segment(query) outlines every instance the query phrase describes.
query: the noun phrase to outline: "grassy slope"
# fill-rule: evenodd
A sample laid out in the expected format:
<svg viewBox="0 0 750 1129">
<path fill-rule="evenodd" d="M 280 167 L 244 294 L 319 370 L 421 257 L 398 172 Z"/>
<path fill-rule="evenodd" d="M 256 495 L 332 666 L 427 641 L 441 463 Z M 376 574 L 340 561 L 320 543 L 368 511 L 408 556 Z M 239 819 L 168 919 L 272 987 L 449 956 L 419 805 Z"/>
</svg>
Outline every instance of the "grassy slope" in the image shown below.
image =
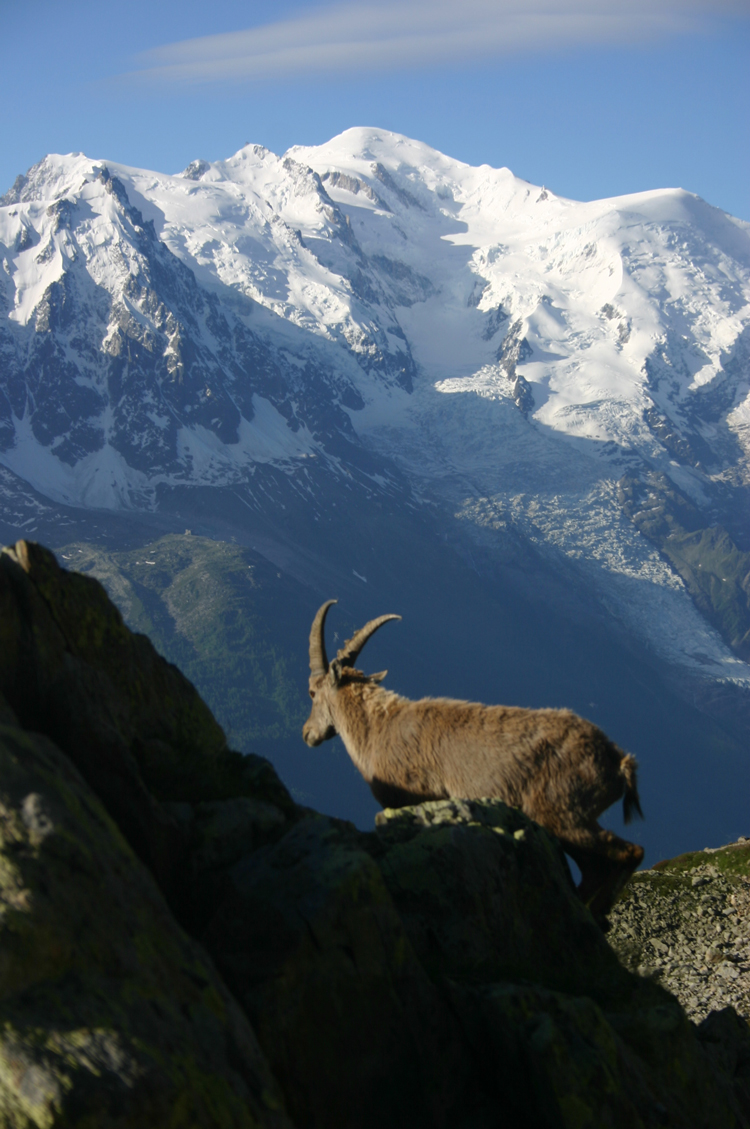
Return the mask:
<svg viewBox="0 0 750 1129">
<path fill-rule="evenodd" d="M 225 726 L 232 745 L 246 752 L 256 744 L 297 735 L 308 711 L 303 653 L 285 649 L 284 640 L 304 637 L 306 608 L 300 607 L 299 595 L 271 565 L 255 554 L 230 543 L 174 533 L 132 551 L 110 551 L 82 541 L 64 547 L 57 556 L 65 567 L 94 574 L 105 586 L 133 630 L 148 634 L 156 648 L 187 675 Z"/>
<path fill-rule="evenodd" d="M 719 632 L 730 647 L 745 661 L 750 661 L 750 553 L 739 550 L 724 528 L 718 525 L 706 527 L 704 517 L 663 475 L 651 474 L 645 482 L 627 475 L 620 481 L 620 500 L 623 508 L 639 530 L 657 546 L 679 574 L 699 609 Z"/>
</svg>

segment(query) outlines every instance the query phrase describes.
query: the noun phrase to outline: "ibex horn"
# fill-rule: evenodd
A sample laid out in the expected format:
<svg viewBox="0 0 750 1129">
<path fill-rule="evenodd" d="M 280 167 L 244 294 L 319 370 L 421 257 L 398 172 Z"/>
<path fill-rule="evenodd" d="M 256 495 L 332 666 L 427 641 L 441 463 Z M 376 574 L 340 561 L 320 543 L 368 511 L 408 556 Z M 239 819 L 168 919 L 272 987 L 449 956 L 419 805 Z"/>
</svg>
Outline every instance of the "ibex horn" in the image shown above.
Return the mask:
<svg viewBox="0 0 750 1129">
<path fill-rule="evenodd" d="M 338 601 L 333 599 L 324 603 L 319 609 L 312 623 L 309 640 L 309 653 L 311 677 L 312 678 L 328 673 L 329 665 L 325 649 L 324 632 L 325 621 L 329 608 Z"/>
<path fill-rule="evenodd" d="M 401 615 L 387 614 L 372 620 L 354 634 L 337 653 L 337 659 L 345 666 L 351 666 L 356 660 L 362 649 L 372 635 L 383 625 L 388 621 L 401 619 Z"/>
</svg>

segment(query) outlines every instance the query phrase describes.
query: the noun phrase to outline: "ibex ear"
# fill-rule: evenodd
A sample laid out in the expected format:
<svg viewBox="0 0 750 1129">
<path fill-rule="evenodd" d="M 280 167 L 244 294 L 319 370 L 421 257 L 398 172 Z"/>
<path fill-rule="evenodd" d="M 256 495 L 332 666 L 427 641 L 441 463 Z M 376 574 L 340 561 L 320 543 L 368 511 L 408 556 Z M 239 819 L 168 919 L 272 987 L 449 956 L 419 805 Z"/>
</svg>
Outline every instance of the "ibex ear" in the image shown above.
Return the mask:
<svg viewBox="0 0 750 1129">
<path fill-rule="evenodd" d="M 387 675 L 388 671 L 386 670 L 373 674 L 368 676 L 368 681 L 376 683 L 382 682 Z"/>
<path fill-rule="evenodd" d="M 336 687 L 340 684 L 342 677 L 342 667 L 340 662 L 338 659 L 334 659 L 330 664 L 328 674 L 329 680 L 332 686 Z"/>
</svg>

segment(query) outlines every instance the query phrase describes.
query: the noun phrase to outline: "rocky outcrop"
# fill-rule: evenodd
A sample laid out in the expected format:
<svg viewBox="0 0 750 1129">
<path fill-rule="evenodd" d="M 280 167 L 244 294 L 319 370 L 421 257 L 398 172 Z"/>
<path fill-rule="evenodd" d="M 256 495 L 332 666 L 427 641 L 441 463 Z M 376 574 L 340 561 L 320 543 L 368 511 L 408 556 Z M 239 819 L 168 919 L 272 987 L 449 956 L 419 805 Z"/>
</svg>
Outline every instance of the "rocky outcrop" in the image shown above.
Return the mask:
<svg viewBox="0 0 750 1129">
<path fill-rule="evenodd" d="M 721 848 L 709 848 L 677 857 L 636 875 L 612 913 L 610 942 L 625 966 L 660 982 L 679 999 L 690 1018 L 699 1023 L 712 1012 L 730 1006 L 747 1019 L 750 1015 L 750 842 L 745 838 Z"/>
<path fill-rule="evenodd" d="M 36 544 L 21 541 L 0 556 L 0 688 L 23 728 L 45 733 L 67 755 L 97 793 L 139 857 L 148 865 L 171 901 L 178 896 L 182 847 L 180 827 L 161 805 L 159 800 L 211 800 L 228 796 L 269 794 L 287 811 L 294 805 L 267 762 L 229 752 L 223 732 L 189 681 L 174 666 L 162 660 L 147 638 L 127 630 L 119 613 L 97 580 L 59 568 L 53 555 Z"/>
<path fill-rule="evenodd" d="M 294 804 L 267 761 L 234 753 L 193 687 L 140 636 L 132 635 L 96 580 L 63 571 L 45 549 L 21 541 L 0 559 L 0 1124 L 14 1127 L 283 1126 L 366 1129 L 377 1126 L 536 1129 L 677 1126 L 687 1129 L 750 1125 L 744 1070 L 749 1031 L 733 1010 L 713 1014 L 697 1032 L 679 1002 L 656 979 L 626 968 L 576 897 L 561 849 L 545 831 L 503 803 L 447 801 L 382 813 L 372 834 Z"/>
<path fill-rule="evenodd" d="M 234 1129 L 288 1126 L 281 1093 L 250 1025 L 203 949 L 178 926 L 150 872 L 136 857 L 103 806 L 68 759 L 48 738 L 5 724 L 0 730 L 0 1124 L 6 1127 L 95 1126 L 100 1129 L 128 1126 L 150 1129 L 225 1125 Z"/>
</svg>

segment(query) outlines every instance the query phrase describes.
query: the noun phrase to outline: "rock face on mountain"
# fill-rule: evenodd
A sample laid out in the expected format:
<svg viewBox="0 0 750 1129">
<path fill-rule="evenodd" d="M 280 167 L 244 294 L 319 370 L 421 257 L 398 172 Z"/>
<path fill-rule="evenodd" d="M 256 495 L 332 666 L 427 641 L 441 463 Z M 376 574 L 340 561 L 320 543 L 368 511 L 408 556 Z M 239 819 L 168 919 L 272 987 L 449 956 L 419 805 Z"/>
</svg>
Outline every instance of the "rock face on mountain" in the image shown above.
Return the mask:
<svg viewBox="0 0 750 1129">
<path fill-rule="evenodd" d="M 283 1126 L 368 1129 L 372 1126 L 561 1129 L 654 1126 L 750 1126 L 746 1022 L 734 1014 L 693 1027 L 677 1000 L 653 979 L 627 971 L 576 897 L 560 848 L 543 830 L 503 803 L 449 801 L 382 813 L 370 834 L 295 804 L 266 761 L 233 753 L 192 686 L 141 637 L 130 633 L 96 580 L 61 570 L 50 552 L 21 541 L 0 556 L 0 1118 L 8 1127 Z"/>
</svg>

